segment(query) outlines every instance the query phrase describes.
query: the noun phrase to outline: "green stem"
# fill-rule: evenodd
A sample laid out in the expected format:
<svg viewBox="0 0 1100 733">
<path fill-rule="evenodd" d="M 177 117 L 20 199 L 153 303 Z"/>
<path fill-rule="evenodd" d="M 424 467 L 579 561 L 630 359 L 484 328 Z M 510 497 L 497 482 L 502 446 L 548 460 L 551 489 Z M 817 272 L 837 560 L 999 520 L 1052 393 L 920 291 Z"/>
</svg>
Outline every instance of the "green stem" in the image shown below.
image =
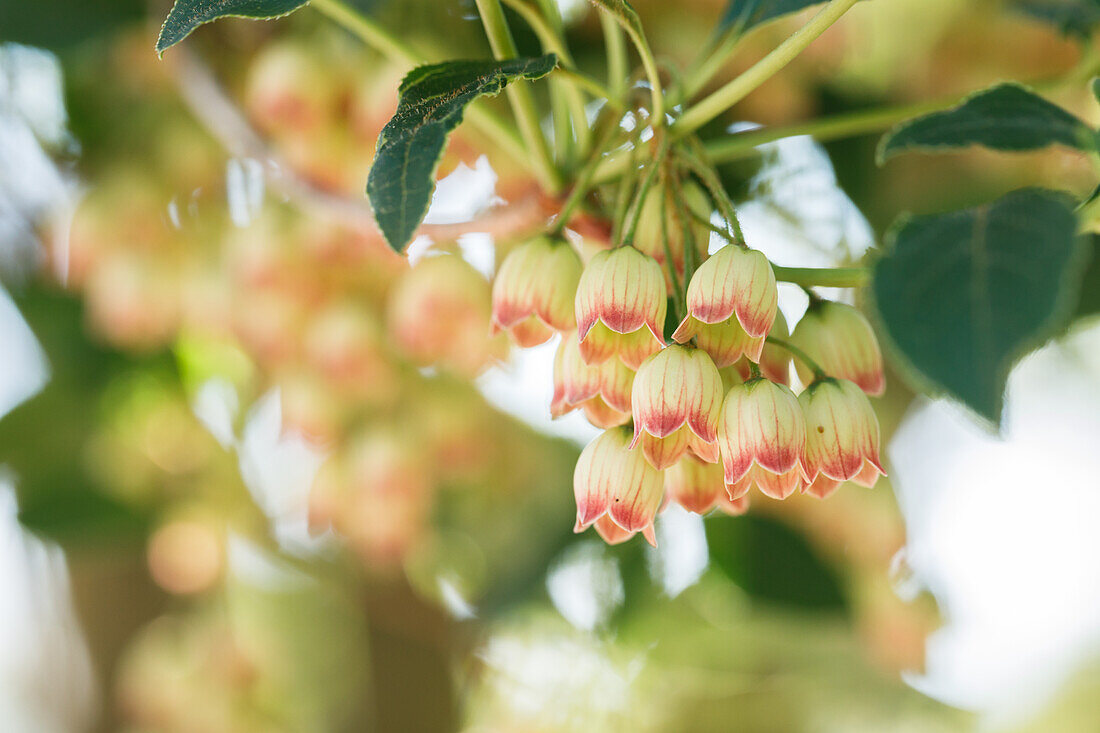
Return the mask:
<svg viewBox="0 0 1100 733">
<path fill-rule="evenodd" d="M 597 169 L 603 155 L 603 151 L 616 133 L 620 130 L 616 119 L 604 118 L 608 123 L 599 138 L 591 158 L 580 171 L 573 187 L 568 197 L 562 206 L 551 233 L 560 234 L 568 224 L 575 210 L 583 201 L 585 197 L 590 190 L 594 174 Z"/>
<path fill-rule="evenodd" d="M 367 45 L 391 60 L 412 66 L 424 63 L 425 59 L 411 47 L 382 27 L 341 0 L 311 0 L 312 7 L 357 37 Z M 472 105 L 465 114 L 470 123 L 492 140 L 509 156 L 522 164 L 530 166 L 530 157 L 512 125 L 508 124 L 489 109 L 479 105 Z"/>
<path fill-rule="evenodd" d="M 652 115 L 649 124 L 655 129 L 665 126 L 664 95 L 659 70 L 646 38 L 639 25 L 632 24 L 617 15 L 612 16 L 621 26 L 634 45 L 639 55 L 649 83 L 652 102 Z"/>
<path fill-rule="evenodd" d="M 740 246 L 746 246 L 745 238 L 733 205 L 713 168 L 708 165 L 699 157 L 688 151 L 681 150 L 681 158 L 704 184 L 721 215 L 732 229 L 733 234 Z"/>
<path fill-rule="evenodd" d="M 854 5 L 859 0 L 831 0 L 817 15 L 762 59 L 736 78 L 687 110 L 683 116 L 672 125 L 674 136 L 680 137 L 698 129 L 734 105 L 783 68 Z"/>
<path fill-rule="evenodd" d="M 661 237 L 665 254 L 665 262 L 674 293 L 673 301 L 676 307 L 675 318 L 679 322 L 687 312 L 686 292 L 678 277 L 675 266 L 670 244 L 668 216 L 669 206 L 668 195 L 672 192 L 666 187 L 666 201 L 662 202 L 661 209 Z"/>
<path fill-rule="evenodd" d="M 834 268 L 802 268 L 772 265 L 777 280 L 796 284 L 805 287 L 817 286 L 826 287 L 853 288 L 866 286 L 870 281 L 870 269 L 862 267 Z"/>
<path fill-rule="evenodd" d="M 622 237 L 621 245 L 626 246 L 632 245 L 646 197 L 655 177 L 663 162 L 667 149 L 667 138 L 662 137 L 658 145 L 658 150 L 647 174 L 639 188 L 627 219 L 626 227 Z"/>
<path fill-rule="evenodd" d="M 545 137 L 542 132 L 539 117 L 530 88 L 522 83 L 513 83 L 506 88 L 507 95 L 524 141 L 532 158 L 533 170 L 544 190 L 552 194 L 560 190 L 562 182 L 560 175 L 555 166 Z M 508 27 L 499 0 L 475 0 L 492 50 L 498 61 L 518 57 L 514 40 Z"/>
<path fill-rule="evenodd" d="M 741 28 L 731 28 L 721 35 L 717 43 L 708 43 L 706 48 L 684 74 L 685 82 L 680 97 L 684 100 L 689 100 L 699 93 L 723 67 L 736 48 L 741 37 Z"/>
<path fill-rule="evenodd" d="M 785 340 L 768 336 L 766 342 L 780 347 L 788 351 L 803 362 L 813 373 L 815 381 L 826 377 L 827 375 L 818 363 L 808 356 L 804 351 Z"/>
<path fill-rule="evenodd" d="M 606 98 L 610 96 L 607 89 L 598 81 L 581 73 L 577 68 L 574 60 L 559 31 L 560 21 L 555 0 L 544 5 L 552 6 L 557 22 L 541 13 L 526 0 L 504 0 L 508 5 L 522 17 L 538 37 L 545 51 L 555 53 L 559 60 L 559 67 L 553 74 L 569 83 L 561 85 L 569 110 L 581 157 L 587 154 L 591 147 L 591 130 L 588 124 L 585 102 L 581 88 L 599 98 Z M 548 8 L 545 13 L 551 12 Z"/>
<path fill-rule="evenodd" d="M 599 13 L 605 44 L 607 57 L 609 98 L 618 102 L 621 106 L 626 96 L 629 71 L 625 41 L 622 29 L 616 21 L 607 13 Z"/>
</svg>

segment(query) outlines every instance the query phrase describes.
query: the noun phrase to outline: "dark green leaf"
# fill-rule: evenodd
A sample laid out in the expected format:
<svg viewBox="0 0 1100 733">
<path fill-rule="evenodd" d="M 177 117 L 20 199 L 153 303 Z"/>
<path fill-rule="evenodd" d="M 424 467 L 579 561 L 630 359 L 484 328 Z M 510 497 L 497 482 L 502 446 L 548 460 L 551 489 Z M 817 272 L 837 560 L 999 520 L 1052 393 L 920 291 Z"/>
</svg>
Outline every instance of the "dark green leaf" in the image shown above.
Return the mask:
<svg viewBox="0 0 1100 733">
<path fill-rule="evenodd" d="M 1090 83 L 1090 88 L 1092 92 L 1095 99 L 1100 103 L 1100 77 L 1094 77 Z"/>
<path fill-rule="evenodd" d="M 824 0 L 730 0 L 726 10 L 720 21 L 718 31 L 722 32 L 735 27 L 744 32 L 757 25 L 765 23 L 779 17 L 799 11 L 805 8 L 819 3 Z"/>
<path fill-rule="evenodd" d="M 1033 18 L 1054 25 L 1063 35 L 1087 38 L 1093 29 L 1100 21 L 1100 3 L 1095 0 L 1015 0 L 1013 7 L 1018 11 Z"/>
<path fill-rule="evenodd" d="M 556 55 L 549 54 L 535 58 L 521 58 L 502 61 L 454 61 L 414 68 L 404 79 L 399 89 L 400 97 L 395 115 L 382 130 L 367 185 L 367 190 L 378 224 L 391 247 L 400 253 L 411 239 L 427 211 L 435 184 L 434 175 L 449 134 L 461 121 L 465 107 L 480 96 L 497 94 L 510 82 L 517 79 L 537 79 L 549 73 L 557 63 Z"/>
<path fill-rule="evenodd" d="M 1087 250 L 1089 261 L 1085 268 L 1080 290 L 1081 294 L 1074 317 L 1092 317 L 1100 314 L 1100 235 L 1090 234 L 1087 238 L 1088 243 Z"/>
<path fill-rule="evenodd" d="M 167 49 L 183 40 L 200 25 L 225 17 L 236 17 L 258 19 L 271 19 L 286 15 L 306 4 L 309 0 L 176 0 L 161 29 L 156 45 L 157 54 L 161 54 Z"/>
<path fill-rule="evenodd" d="M 1090 127 L 1068 112 L 1019 85 L 1008 82 L 977 93 L 957 107 L 910 120 L 900 124 L 884 136 L 880 144 L 878 155 L 880 163 L 897 154 L 912 150 L 935 152 L 979 145 L 996 150 L 1009 151 L 1033 150 L 1056 144 L 1086 150 L 1096 150 L 1097 137 Z"/>
<path fill-rule="evenodd" d="M 802 535 L 777 520 L 754 514 L 735 518 L 716 516 L 707 520 L 705 526 L 711 560 L 726 576 L 753 597 L 796 606 L 842 610 L 846 603 L 835 573 L 813 550 Z"/>
<path fill-rule="evenodd" d="M 1007 195 L 990 204 L 955 212 L 910 218 L 895 229 L 893 245 L 875 267 L 872 288 L 887 343 L 920 387 L 957 398 L 994 423 L 999 423 L 1006 380 L 1013 363 L 1026 352 L 1042 344 L 1062 326 L 1077 299 L 1085 256 L 1083 240 L 1077 236 L 1073 202 L 1061 193 L 1040 189 L 1024 189 Z"/>
</svg>

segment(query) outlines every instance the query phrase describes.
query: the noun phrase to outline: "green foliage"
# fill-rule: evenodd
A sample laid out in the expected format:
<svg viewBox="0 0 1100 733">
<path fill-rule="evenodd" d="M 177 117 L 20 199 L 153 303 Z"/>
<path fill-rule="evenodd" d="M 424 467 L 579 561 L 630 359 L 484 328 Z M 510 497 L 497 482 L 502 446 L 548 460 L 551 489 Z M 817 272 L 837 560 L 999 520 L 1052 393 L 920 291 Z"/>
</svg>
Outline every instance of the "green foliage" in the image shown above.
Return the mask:
<svg viewBox="0 0 1100 733">
<path fill-rule="evenodd" d="M 167 49 L 183 40 L 200 25 L 225 17 L 236 17 L 258 19 L 272 19 L 286 15 L 305 5 L 310 0 L 176 0 L 161 29 L 156 45 L 157 54 L 161 54 Z"/>
<path fill-rule="evenodd" d="M 1006 378 L 1015 360 L 1050 337 L 1063 323 L 1076 300 L 1085 253 L 1071 202 L 1064 194 L 1042 189 L 1023 189 L 1009 194 L 992 203 L 961 211 L 911 218 L 897 227 L 892 246 L 875 267 L 872 289 L 888 344 L 915 373 L 916 380 L 935 392 L 947 392 L 993 423 L 1000 423 Z"/>
<path fill-rule="evenodd" d="M 368 179 L 367 190 L 378 224 L 392 248 L 400 253 L 409 242 L 428 209 L 435 184 L 435 173 L 449 134 L 460 124 L 466 106 L 479 97 L 498 94 L 508 83 L 518 79 L 535 80 L 547 74 L 557 65 L 556 55 L 549 54 L 535 58 L 520 58 L 501 61 L 453 61 L 417 67 L 406 76 L 399 89 L 400 96 L 397 111 L 381 132 L 375 157 Z"/>
<path fill-rule="evenodd" d="M 824 0 L 730 0 L 729 4 L 720 21 L 718 31 L 723 32 L 732 28 L 739 28 L 741 32 L 747 31 L 753 27 L 770 21 L 782 16 L 796 12 L 813 5 L 818 4 Z"/>
<path fill-rule="evenodd" d="M 1012 5 L 1020 13 L 1055 26 L 1064 35 L 1077 37 L 1084 39 L 1090 35 L 1093 29 L 1100 21 L 1100 3 L 1095 0 L 1015 0 Z"/>
<path fill-rule="evenodd" d="M 809 545 L 803 536 L 777 520 L 754 513 L 735 518 L 716 517 L 706 522 L 706 531 L 711 561 L 730 579 L 751 596 L 764 600 L 805 607 L 843 609 L 845 602 L 838 578 Z"/>
<path fill-rule="evenodd" d="M 145 16 L 146 6 L 141 0 L 35 0 L 31 2 L 13 2 L 0 2 L 0 41 L 10 41 L 60 50 L 93 38 L 110 34 L 127 25 L 139 23 Z"/>
<path fill-rule="evenodd" d="M 1018 84 L 1006 83 L 978 92 L 956 107 L 904 122 L 883 137 L 877 153 L 880 163 L 897 154 L 914 150 L 932 152 L 946 151 L 976 145 L 1003 151 L 1017 151 L 1034 150 L 1056 144 L 1083 150 L 1096 150 L 1097 134 L 1081 120 Z"/>
</svg>

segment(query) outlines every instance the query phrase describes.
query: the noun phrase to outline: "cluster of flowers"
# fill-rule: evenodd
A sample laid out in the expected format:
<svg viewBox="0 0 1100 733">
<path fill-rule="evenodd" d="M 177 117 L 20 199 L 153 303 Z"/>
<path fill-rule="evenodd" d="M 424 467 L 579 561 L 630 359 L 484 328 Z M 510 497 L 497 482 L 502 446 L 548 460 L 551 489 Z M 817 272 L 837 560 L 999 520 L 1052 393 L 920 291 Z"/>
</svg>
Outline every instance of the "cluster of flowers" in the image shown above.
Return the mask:
<svg viewBox="0 0 1100 733">
<path fill-rule="evenodd" d="M 602 433 L 584 449 L 575 470 L 576 532 L 592 526 L 609 543 L 623 542 L 639 532 L 653 544 L 655 515 L 671 500 L 698 514 L 715 509 L 738 515 L 746 510 L 752 485 L 771 498 L 784 499 L 799 490 L 823 498 L 848 480 L 871 488 L 884 472 L 879 457 L 879 424 L 867 396 L 883 393 L 882 357 L 872 329 L 858 310 L 845 304 L 816 300 L 790 336 L 778 306 L 777 282 L 769 260 L 760 252 L 729 244 L 701 264 L 691 277 L 686 292 L 686 314 L 666 344 L 665 325 L 670 288 L 660 263 L 640 247 L 624 246 L 596 253 L 585 266 L 568 242 L 542 237 L 518 246 L 502 263 L 493 288 L 493 327 L 509 333 L 520 346 L 532 346 L 562 334 L 555 361 L 553 416 L 579 409 Z M 790 385 L 790 351 L 766 338 L 771 334 L 806 354 L 826 376 L 799 362 L 796 368 L 805 389 L 797 396 Z M 669 250 L 682 273 L 683 246 Z"/>
</svg>

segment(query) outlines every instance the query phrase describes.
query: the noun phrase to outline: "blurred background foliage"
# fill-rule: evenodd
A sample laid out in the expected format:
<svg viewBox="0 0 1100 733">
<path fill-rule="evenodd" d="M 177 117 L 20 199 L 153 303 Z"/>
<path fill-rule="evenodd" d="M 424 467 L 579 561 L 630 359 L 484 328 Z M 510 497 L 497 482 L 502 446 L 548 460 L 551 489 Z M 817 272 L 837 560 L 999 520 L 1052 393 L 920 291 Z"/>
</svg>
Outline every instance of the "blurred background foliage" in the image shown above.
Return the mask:
<svg viewBox="0 0 1100 733">
<path fill-rule="evenodd" d="M 0 420 L 0 459 L 17 477 L 21 523 L 67 550 L 78 612 L 103 693 L 96 729 L 146 731 L 961 730 L 972 720 L 907 688 L 899 673 L 921 668 L 926 634 L 940 623 L 931 599 L 902 600 L 892 587 L 905 531 L 887 480 L 871 492 L 847 484 L 830 500 L 759 501 L 744 518 L 706 517 L 704 535 L 685 517 L 658 524 L 659 552 L 634 541 L 611 549 L 572 531 L 571 474 L 578 448 L 492 408 L 469 380 L 509 349 L 488 335 L 488 283 L 444 237 L 434 247 L 444 254 L 412 266 L 391 253 L 364 218 L 363 188 L 378 131 L 391 114 L 403 69 L 363 48 L 317 14 L 302 12 L 278 22 L 225 21 L 207 26 L 158 63 L 151 48 L 164 4 L 129 0 L 0 2 L 0 40 L 48 48 L 61 60 L 73 147 L 55 156 L 81 183 L 65 250 L 46 245 L 39 275 L 11 285 L 13 297 L 48 356 L 52 379 L 42 392 Z M 1005 78 L 1035 80 L 1059 75 L 1078 61 L 1074 43 L 993 1 L 877 0 L 858 9 L 703 135 L 718 136 L 733 119 L 778 124 L 881 104 L 951 97 Z M 951 157 L 906 157 L 881 170 L 874 166 L 875 134 L 826 144 L 840 184 L 880 236 L 898 213 L 967 206 L 1036 180 L 1084 193 L 1089 163 L 1059 149 L 1004 158 L 979 151 Z M 358 1 L 438 58 L 487 55 L 473 3 L 465 0 Z M 681 65 L 689 61 L 723 9 L 721 0 L 636 0 L 655 49 Z M 215 79 L 284 170 L 255 195 L 253 147 L 195 116 L 195 98 Z M 487 155 L 497 177 L 496 194 L 513 203 L 529 198 L 534 184 L 487 140 L 462 127 L 447 151 L 442 174 Z M 580 66 L 602 72 L 601 34 L 595 13 L 576 3 L 567 29 Z M 1094 703 L 1095 681 L 1086 675 L 1033 730 L 1071 730 Z M 744 69 L 799 25 L 798 16 L 754 31 L 722 76 Z M 912 396 L 893 378 L 879 409 L 886 441 Z M 318 474 L 288 510 L 269 497 L 314 459 Z M 750 159 L 722 168 L 727 187 L 743 193 L 761 161 Z M 1086 89 L 1067 89 L 1057 100 L 1088 119 L 1098 116 Z M 1081 309 L 1094 314 L 1100 278 L 1094 265 Z M 520 50 L 537 51 L 537 39 L 516 22 Z M 411 324 L 434 324 L 433 338 L 413 339 Z M 44 242 L 58 242 L 56 225 L 45 225 Z"/>
</svg>

